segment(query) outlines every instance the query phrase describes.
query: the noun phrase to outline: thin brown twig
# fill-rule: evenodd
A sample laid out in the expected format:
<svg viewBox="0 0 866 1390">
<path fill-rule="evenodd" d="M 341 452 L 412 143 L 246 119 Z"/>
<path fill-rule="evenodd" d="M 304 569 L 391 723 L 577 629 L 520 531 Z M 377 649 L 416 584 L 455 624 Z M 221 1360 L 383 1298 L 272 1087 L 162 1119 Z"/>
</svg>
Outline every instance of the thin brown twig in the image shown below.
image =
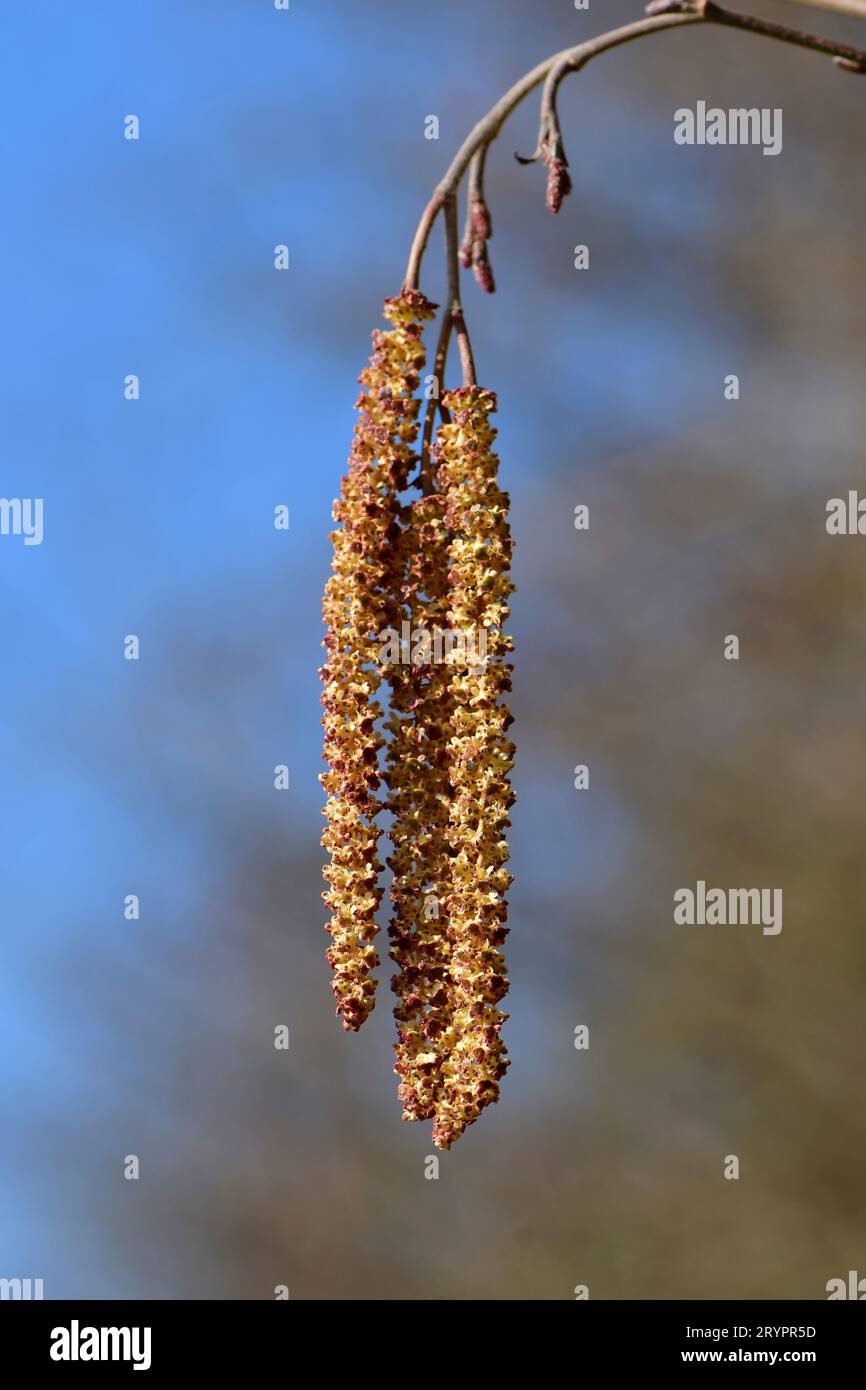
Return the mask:
<svg viewBox="0 0 866 1390">
<path fill-rule="evenodd" d="M 444 198 L 437 187 L 426 207 L 417 228 L 411 249 L 406 275 L 404 279 L 404 289 L 418 289 L 421 263 L 434 223 L 443 204 Z"/>
<path fill-rule="evenodd" d="M 445 229 L 448 272 L 448 308 L 461 359 L 462 383 L 464 387 L 476 385 L 475 365 L 469 336 L 464 317 L 460 293 L 458 232 L 457 227 L 457 192 L 448 195 L 445 201 Z"/>
<path fill-rule="evenodd" d="M 422 260 L 435 219 L 449 197 L 455 193 L 470 162 L 478 150 L 489 145 L 498 134 L 506 119 L 528 94 L 550 77 L 554 69 L 561 68 L 561 73 L 578 70 L 600 54 L 653 33 L 671 28 L 709 22 L 736 28 L 816 51 L 830 57 L 849 71 L 866 72 L 866 51 L 788 27 L 725 10 L 720 6 L 699 0 L 657 0 L 647 17 L 553 55 L 535 67 L 510 88 L 475 126 L 464 141 L 424 211 L 413 241 L 404 284 L 407 289 L 418 289 Z"/>
<path fill-rule="evenodd" d="M 854 46 L 756 17 L 728 10 L 710 0 L 653 0 L 646 8 L 649 15 L 662 15 L 676 13 L 694 14 L 703 21 L 742 30 L 821 53 L 856 71 L 866 68 L 866 52 Z"/>
<path fill-rule="evenodd" d="M 448 413 L 440 403 L 444 392 L 444 374 L 453 322 L 449 304 L 443 311 L 434 362 L 433 373 L 435 392 L 428 400 L 425 414 L 420 451 L 421 461 L 417 484 L 425 496 L 434 490 L 434 473 L 430 451 L 436 415 L 438 407 L 444 420 Z"/>
<path fill-rule="evenodd" d="M 472 158 L 482 145 L 487 145 L 497 136 L 506 119 L 527 96 L 542 83 L 553 65 L 560 59 L 576 51 L 570 47 L 553 55 L 535 67 L 510 88 L 476 125 L 465 139 L 443 178 L 437 186 L 420 220 L 411 249 L 404 285 L 408 289 L 418 289 L 421 262 L 435 221 L 449 194 L 456 191 Z M 650 33 L 700 22 L 699 16 L 678 14 L 644 19 L 589 41 L 579 48 L 592 51 L 592 56 Z"/>
<path fill-rule="evenodd" d="M 437 407 L 446 420 L 449 413 L 441 404 L 448 350 L 452 334 L 456 334 L 460 354 L 464 387 L 476 384 L 474 360 L 461 302 L 459 272 L 459 252 L 457 240 L 457 198 L 455 194 L 446 199 L 444 225 L 448 274 L 447 301 L 443 311 L 433 368 L 435 394 L 428 400 L 421 441 L 421 465 L 418 482 L 424 494 L 433 491 L 434 481 L 430 449 Z"/>
<path fill-rule="evenodd" d="M 473 216 L 473 208 L 476 203 L 486 204 L 484 193 L 484 168 L 488 146 L 483 144 L 470 160 L 467 181 L 467 204 L 463 238 L 460 250 L 461 262 L 465 270 L 471 268 L 471 254 L 475 231 Z"/>
<path fill-rule="evenodd" d="M 443 313 L 434 364 L 435 395 L 429 399 L 422 432 L 419 483 L 425 492 L 433 487 L 430 448 L 438 405 L 444 418 L 448 414 L 441 406 L 448 349 L 453 331 L 457 337 L 464 385 L 476 384 L 475 365 L 460 298 L 456 194 L 466 169 L 470 168 L 467 233 L 471 232 L 473 201 L 484 202 L 483 183 L 484 164 L 489 146 L 510 114 L 531 91 L 544 82 L 541 104 L 541 128 L 535 158 L 543 151 L 545 138 L 558 134 L 557 96 L 559 85 L 567 73 L 578 71 L 596 56 L 657 31 L 697 23 L 712 23 L 733 27 L 825 54 L 853 72 L 866 71 L 866 52 L 848 45 L 725 9 L 709 0 L 654 0 L 647 8 L 647 17 L 552 56 L 534 68 L 509 89 L 467 136 L 425 209 L 413 240 L 403 288 L 418 288 L 422 260 L 438 212 L 445 207 L 445 235 L 448 272 L 448 302 Z"/>
<path fill-rule="evenodd" d="M 484 175 L 488 144 L 484 144 L 479 149 L 473 159 L 470 167 L 468 183 L 468 194 L 470 206 L 476 203 L 486 204 L 484 189 Z"/>
</svg>

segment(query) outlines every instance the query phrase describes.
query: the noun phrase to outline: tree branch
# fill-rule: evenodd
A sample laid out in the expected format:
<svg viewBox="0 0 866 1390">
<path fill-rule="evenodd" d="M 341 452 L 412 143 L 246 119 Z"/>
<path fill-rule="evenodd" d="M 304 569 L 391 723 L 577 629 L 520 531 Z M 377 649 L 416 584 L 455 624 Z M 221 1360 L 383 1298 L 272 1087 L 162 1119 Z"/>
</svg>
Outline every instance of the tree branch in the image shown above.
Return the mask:
<svg viewBox="0 0 866 1390">
<path fill-rule="evenodd" d="M 528 94 L 548 80 L 548 105 L 555 103 L 556 87 L 566 72 L 578 70 L 602 53 L 661 30 L 699 23 L 711 23 L 732 27 L 818 52 L 833 59 L 841 67 L 851 72 L 866 73 L 866 51 L 785 26 L 729 11 L 709 0 L 655 0 L 648 7 L 648 17 L 553 55 L 539 64 L 513 85 L 475 126 L 464 141 L 424 211 L 413 241 L 404 282 L 405 289 L 418 289 L 421 265 L 432 227 L 440 210 L 454 197 L 454 216 L 456 220 L 456 191 L 471 160 L 497 136 L 506 119 Z M 828 8 L 840 9 L 844 2 L 849 13 L 860 13 L 860 5 L 853 0 L 802 0 Z M 458 315 L 462 326 L 463 342 L 461 357 L 465 354 L 468 342 L 458 297 Z M 467 361 L 471 364 L 470 348 Z"/>
<path fill-rule="evenodd" d="M 728 10 L 710 0 L 653 0 L 647 7 L 648 14 L 657 15 L 678 13 L 692 14 L 706 22 L 736 28 L 824 54 L 848 70 L 856 72 L 866 71 L 866 52 L 853 46 L 755 17 Z"/>
<path fill-rule="evenodd" d="M 418 289 L 420 267 L 433 225 L 448 195 L 456 191 L 469 164 L 477 150 L 491 142 L 498 134 L 506 119 L 529 94 L 542 83 L 553 65 L 576 49 L 565 49 L 544 60 L 512 86 L 476 125 L 464 141 L 425 209 L 414 238 L 404 283 L 405 288 Z M 580 47 L 588 52 L 590 57 L 653 32 L 700 22 L 700 16 L 674 14 L 640 20 L 592 40 Z"/>
</svg>

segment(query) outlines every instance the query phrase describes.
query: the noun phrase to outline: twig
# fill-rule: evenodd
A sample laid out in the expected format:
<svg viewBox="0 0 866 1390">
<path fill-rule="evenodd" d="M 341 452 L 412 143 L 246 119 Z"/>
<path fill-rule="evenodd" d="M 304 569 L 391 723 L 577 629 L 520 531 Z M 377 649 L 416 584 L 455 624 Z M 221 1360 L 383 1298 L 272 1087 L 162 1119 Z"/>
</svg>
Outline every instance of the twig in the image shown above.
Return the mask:
<svg viewBox="0 0 866 1390">
<path fill-rule="evenodd" d="M 457 340 L 460 355 L 462 372 L 462 383 L 464 387 L 477 385 L 475 367 L 470 340 L 464 317 L 460 295 L 458 234 L 457 225 L 457 192 L 447 195 L 445 202 L 445 227 L 448 274 L 448 310 L 451 318 L 453 331 Z"/>
<path fill-rule="evenodd" d="M 433 374 L 435 386 L 435 394 L 428 399 L 425 415 L 420 451 L 421 459 L 420 469 L 416 484 L 425 496 L 434 490 L 434 473 L 430 452 L 437 407 L 439 407 L 443 420 L 449 414 L 441 404 L 441 400 L 444 393 L 444 375 L 453 321 L 449 305 L 445 306 L 442 317 L 434 362 Z"/>
<path fill-rule="evenodd" d="M 484 170 L 488 145 L 484 143 L 474 155 L 469 165 L 466 222 L 459 254 L 462 269 L 472 269 L 477 282 L 484 291 L 491 294 L 495 292 L 495 283 L 486 244 L 492 235 L 492 222 L 484 191 Z"/>
<path fill-rule="evenodd" d="M 647 6 L 647 12 L 652 15 L 679 13 L 692 14 L 706 22 L 736 28 L 824 54 L 852 71 L 866 71 L 866 52 L 851 45 L 828 39 L 770 21 L 728 10 L 710 0 L 655 0 Z"/>
<path fill-rule="evenodd" d="M 477 205 L 482 211 L 482 215 L 490 222 L 484 192 L 484 168 L 488 146 L 484 144 L 474 155 L 469 166 L 467 185 L 467 206 L 463 237 L 460 248 L 460 260 L 464 269 L 470 269 L 472 265 L 472 256 L 473 242 L 477 234 L 477 230 L 473 213 Z M 489 227 L 484 227 L 484 239 L 490 235 Z"/>
<path fill-rule="evenodd" d="M 417 289 L 421 263 L 433 224 L 448 195 L 456 191 L 473 156 L 480 147 L 490 143 L 496 136 L 507 118 L 526 97 L 543 82 L 552 66 L 575 49 L 566 49 L 544 60 L 512 86 L 476 125 L 464 141 L 424 211 L 414 239 L 403 287 Z M 700 22 L 699 16 L 678 14 L 640 20 L 589 41 L 580 47 L 595 55 L 649 33 Z"/>
<path fill-rule="evenodd" d="M 408 289 L 418 289 L 421 264 L 433 224 L 440 210 L 456 191 L 473 156 L 496 137 L 506 119 L 528 94 L 549 78 L 555 69 L 561 69 L 560 81 L 566 71 L 575 71 L 600 54 L 653 33 L 676 27 L 709 22 L 737 28 L 815 51 L 834 58 L 840 67 L 852 72 L 866 72 L 866 51 L 785 26 L 728 11 L 705 0 L 657 0 L 649 9 L 648 17 L 553 55 L 535 67 L 510 88 L 469 133 L 437 187 L 421 218 L 411 249 L 404 285 Z"/>
<path fill-rule="evenodd" d="M 437 188 L 427 205 L 417 228 L 410 253 L 404 284 L 404 289 L 417 289 L 419 284 L 420 265 L 435 221 L 444 201 L 443 195 Z"/>
<path fill-rule="evenodd" d="M 476 385 L 475 365 L 461 302 L 457 234 L 457 201 L 455 193 L 445 200 L 445 235 L 448 276 L 447 302 L 443 311 L 433 370 L 436 393 L 428 399 L 421 442 L 421 464 L 417 484 L 426 495 L 433 490 L 434 482 L 430 448 L 438 405 L 444 420 L 448 418 L 448 412 L 441 404 L 448 350 L 452 333 L 456 334 L 461 361 L 463 386 Z"/>
</svg>

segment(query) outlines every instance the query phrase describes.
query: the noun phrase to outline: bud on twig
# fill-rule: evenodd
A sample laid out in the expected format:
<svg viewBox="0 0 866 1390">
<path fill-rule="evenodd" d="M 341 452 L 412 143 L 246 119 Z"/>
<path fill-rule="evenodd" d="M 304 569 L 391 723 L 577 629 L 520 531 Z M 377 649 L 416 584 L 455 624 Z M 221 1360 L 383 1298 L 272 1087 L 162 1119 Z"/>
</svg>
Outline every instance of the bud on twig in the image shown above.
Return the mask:
<svg viewBox="0 0 866 1390">
<path fill-rule="evenodd" d="M 564 159 L 552 158 L 549 165 L 547 188 L 547 208 L 552 214 L 556 214 L 560 211 L 564 197 L 572 192 L 572 182 Z"/>
<path fill-rule="evenodd" d="M 472 266 L 475 278 L 480 287 L 487 293 L 491 294 L 495 292 L 495 283 L 492 270 L 487 251 L 486 241 L 478 237 L 473 241 L 472 254 Z"/>
<path fill-rule="evenodd" d="M 492 223 L 489 210 L 483 199 L 476 199 L 471 205 L 470 218 L 472 227 L 477 237 L 485 242 L 492 237 Z"/>
<path fill-rule="evenodd" d="M 515 158 L 524 165 L 542 159 L 548 170 L 546 193 L 546 206 L 553 215 L 559 213 L 564 198 L 572 192 L 573 185 L 568 170 L 568 162 L 566 157 L 555 104 L 555 89 L 545 87 L 538 144 L 533 155 L 528 157 L 515 153 Z"/>
</svg>

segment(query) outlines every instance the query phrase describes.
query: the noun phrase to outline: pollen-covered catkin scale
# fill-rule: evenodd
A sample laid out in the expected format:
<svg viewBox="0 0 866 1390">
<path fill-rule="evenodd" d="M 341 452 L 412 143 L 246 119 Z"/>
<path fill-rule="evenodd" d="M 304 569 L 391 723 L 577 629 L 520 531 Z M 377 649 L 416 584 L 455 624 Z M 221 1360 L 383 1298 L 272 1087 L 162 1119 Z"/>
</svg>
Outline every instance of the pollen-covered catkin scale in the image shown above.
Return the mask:
<svg viewBox="0 0 866 1390">
<path fill-rule="evenodd" d="M 497 405 L 493 393 L 471 386 L 448 394 L 443 402 L 453 418 L 437 432 L 438 486 L 445 499 L 445 524 L 449 531 L 448 624 L 454 631 L 486 631 L 486 659 L 480 664 L 467 646 L 455 648 L 449 668 L 451 734 L 447 753 L 450 799 L 447 838 L 450 856 L 451 891 L 443 906 L 450 942 L 447 988 L 447 1030 L 442 1042 L 441 1086 L 434 1127 L 434 1143 L 448 1148 L 499 1094 L 499 1082 L 508 1065 L 500 1028 L 507 1017 L 498 1007 L 508 988 L 501 947 L 507 934 L 508 847 L 505 837 L 514 798 L 509 781 L 515 750 L 506 733 L 513 719 L 502 696 L 511 689 L 511 639 L 502 631 L 509 611 L 512 542 L 507 518 L 508 498 L 497 485 L 498 459 L 492 449 L 495 433 L 487 418 Z"/>
<path fill-rule="evenodd" d="M 327 927 L 333 941 L 327 955 L 333 974 L 332 986 L 345 1029 L 358 1029 L 374 1007 L 376 951 L 372 943 L 378 930 L 375 918 L 382 894 L 377 846 L 382 831 L 374 822 L 380 809 L 378 756 L 383 742 L 376 726 L 382 710 L 376 695 L 382 680 L 379 665 L 380 634 L 394 618 L 401 489 L 405 487 L 413 461 L 419 403 L 414 397 L 424 359 L 420 325 L 435 309 L 418 291 L 406 291 L 385 303 L 384 314 L 393 327 L 373 334 L 373 354 L 360 379 L 359 414 L 340 498 L 334 503 L 333 562 L 323 601 L 327 658 L 321 670 L 325 760 L 329 770 L 319 777 L 327 794 L 323 843 L 331 858 L 323 872 L 330 888 L 322 895 L 332 914 Z"/>
<path fill-rule="evenodd" d="M 450 864 L 446 836 L 450 790 L 447 756 L 450 715 L 449 674 L 437 647 L 447 623 L 448 538 L 444 522 L 444 498 L 434 493 L 412 503 L 400 538 L 404 551 L 404 596 L 409 630 L 415 636 L 410 650 L 390 674 L 392 713 L 387 725 L 391 733 L 386 769 L 390 808 L 395 818 L 389 833 L 394 849 L 387 862 L 394 875 L 392 888 L 391 955 L 398 969 L 391 986 L 397 997 L 395 1011 L 398 1039 L 395 1049 L 395 1071 L 400 1078 L 398 1093 L 406 1120 L 433 1119 L 441 1083 L 442 1043 L 446 1034 L 447 974 L 450 951 L 447 920 L 441 905 L 450 888 Z"/>
</svg>

